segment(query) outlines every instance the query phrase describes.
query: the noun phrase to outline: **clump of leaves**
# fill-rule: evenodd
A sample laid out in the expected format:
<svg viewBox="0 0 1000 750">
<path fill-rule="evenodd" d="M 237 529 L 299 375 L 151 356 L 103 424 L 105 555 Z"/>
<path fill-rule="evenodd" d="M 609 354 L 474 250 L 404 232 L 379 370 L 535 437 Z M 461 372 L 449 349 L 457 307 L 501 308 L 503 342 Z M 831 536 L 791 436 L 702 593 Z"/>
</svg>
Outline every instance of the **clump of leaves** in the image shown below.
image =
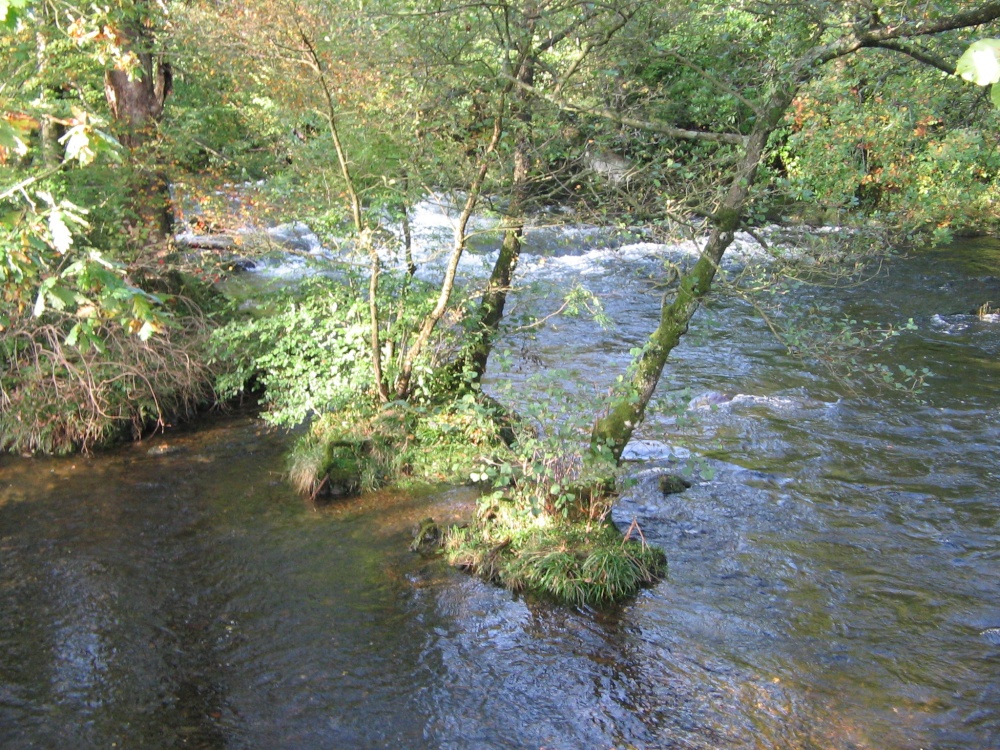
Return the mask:
<svg viewBox="0 0 1000 750">
<path fill-rule="evenodd" d="M 358 402 L 371 401 L 372 389 L 364 303 L 348 284 L 319 276 L 304 282 L 297 293 L 264 300 L 251 314 L 229 323 L 212 333 L 218 359 L 234 359 L 235 367 L 220 378 L 217 388 L 223 398 L 239 395 L 251 382 L 264 390 L 265 420 L 278 426 L 293 427 L 313 416 L 346 408 Z"/>
</svg>

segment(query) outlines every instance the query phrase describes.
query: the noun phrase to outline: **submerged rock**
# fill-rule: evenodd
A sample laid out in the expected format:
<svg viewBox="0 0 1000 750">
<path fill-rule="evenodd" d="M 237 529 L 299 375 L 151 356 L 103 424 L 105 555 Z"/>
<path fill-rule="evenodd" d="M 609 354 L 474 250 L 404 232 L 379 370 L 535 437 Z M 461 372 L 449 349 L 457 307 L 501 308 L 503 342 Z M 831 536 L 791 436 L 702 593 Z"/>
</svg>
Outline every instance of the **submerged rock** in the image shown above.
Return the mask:
<svg viewBox="0 0 1000 750">
<path fill-rule="evenodd" d="M 410 550 L 425 555 L 433 555 L 437 553 L 441 546 L 442 542 L 442 534 L 439 525 L 431 518 L 425 518 L 413 529 L 413 541 L 410 546 Z"/>
</svg>

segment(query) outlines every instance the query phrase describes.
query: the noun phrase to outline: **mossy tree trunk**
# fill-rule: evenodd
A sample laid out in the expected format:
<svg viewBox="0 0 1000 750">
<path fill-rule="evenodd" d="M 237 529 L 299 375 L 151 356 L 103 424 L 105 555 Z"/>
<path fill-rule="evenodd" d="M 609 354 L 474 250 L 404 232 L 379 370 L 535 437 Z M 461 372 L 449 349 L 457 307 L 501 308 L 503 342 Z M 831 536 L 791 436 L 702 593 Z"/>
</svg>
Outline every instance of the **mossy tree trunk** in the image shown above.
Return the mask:
<svg viewBox="0 0 1000 750">
<path fill-rule="evenodd" d="M 514 90 L 513 118 L 518 123 L 513 154 L 513 167 L 510 202 L 504 225 L 502 245 L 479 305 L 475 327 L 465 350 L 463 366 L 473 382 L 479 382 L 484 375 L 495 337 L 503 318 L 508 293 L 514 278 L 521 253 L 524 225 L 524 210 L 527 199 L 533 141 L 532 134 L 532 101 L 527 89 L 533 86 L 537 58 L 533 38 L 538 16 L 537 8 L 532 4 L 527 11 L 524 20 L 524 47 L 519 57 L 520 63 L 513 77 L 520 86 Z"/>
<path fill-rule="evenodd" d="M 791 85 L 774 94 L 768 103 L 765 117 L 758 119 L 724 200 L 714 214 L 714 226 L 699 259 L 690 271 L 682 276 L 672 300 L 664 296 L 659 323 L 633 364 L 633 374 L 606 414 L 597 421 L 592 432 L 592 446 L 596 449 L 610 451 L 615 460 L 619 459 L 635 428 L 642 420 L 670 352 L 679 344 L 702 300 L 709 291 L 723 257 L 733 240 L 770 135 L 781 121 L 797 90 L 797 86 Z"/>
<path fill-rule="evenodd" d="M 794 61 L 783 80 L 778 80 L 766 102 L 756 110 L 756 121 L 723 199 L 713 214 L 713 227 L 705 247 L 693 268 L 681 277 L 676 293 L 670 301 L 664 296 L 659 323 L 632 364 L 632 374 L 604 414 L 597 420 L 592 432 L 591 445 L 596 453 L 609 454 L 617 461 L 644 416 L 670 353 L 687 332 L 692 318 L 711 287 L 719 266 L 737 231 L 770 136 L 783 121 L 787 111 L 799 89 L 814 76 L 821 65 L 865 48 L 880 48 L 907 53 L 896 41 L 977 25 L 1000 18 L 1000 3 L 993 1 L 971 10 L 932 20 L 853 29 L 831 43 L 814 45 Z"/>
</svg>

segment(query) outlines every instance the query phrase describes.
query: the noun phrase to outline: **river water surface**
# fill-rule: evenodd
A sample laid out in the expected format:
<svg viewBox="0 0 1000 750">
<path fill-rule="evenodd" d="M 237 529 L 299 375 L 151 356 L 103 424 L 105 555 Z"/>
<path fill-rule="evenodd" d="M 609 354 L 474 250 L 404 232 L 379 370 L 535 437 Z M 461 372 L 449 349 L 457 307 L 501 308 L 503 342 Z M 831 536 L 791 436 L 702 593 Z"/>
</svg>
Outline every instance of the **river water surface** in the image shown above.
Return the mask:
<svg viewBox="0 0 1000 750">
<path fill-rule="evenodd" d="M 567 611 L 517 597 L 407 552 L 410 529 L 427 514 L 444 521 L 467 517 L 475 496 L 462 488 L 407 494 L 382 493 L 318 510 L 295 497 L 281 477 L 287 438 L 237 414 L 90 458 L 0 460 L 0 745 L 4 748 L 806 748 L 829 749 L 1000 748 L 1000 637 L 988 629 L 1000 627 L 1000 322 L 967 314 L 985 301 L 1000 303 L 1000 244 L 976 241 L 890 262 L 876 280 L 858 289 L 802 292 L 790 305 L 817 294 L 843 314 L 901 325 L 912 317 L 919 329 L 902 334 L 884 361 L 933 371 L 919 399 L 862 385 L 851 391 L 811 365 L 789 357 L 744 302 L 720 299 L 707 307 L 667 367 L 660 393 L 688 408 L 650 417 L 632 451 L 635 482 L 614 511 L 619 524 L 639 520 L 648 540 L 666 548 L 670 578 L 613 612 Z M 562 321 L 515 347 L 512 383 L 545 366 L 568 368 L 568 392 L 604 389 L 654 324 L 660 295 L 646 281 L 659 259 L 626 249 L 581 259 L 579 253 L 525 261 L 534 277 L 563 284 L 571 272 L 601 294 L 618 327 L 605 331 L 583 320 Z M 656 475 L 694 465 L 696 485 L 682 495 L 660 496 Z"/>
</svg>

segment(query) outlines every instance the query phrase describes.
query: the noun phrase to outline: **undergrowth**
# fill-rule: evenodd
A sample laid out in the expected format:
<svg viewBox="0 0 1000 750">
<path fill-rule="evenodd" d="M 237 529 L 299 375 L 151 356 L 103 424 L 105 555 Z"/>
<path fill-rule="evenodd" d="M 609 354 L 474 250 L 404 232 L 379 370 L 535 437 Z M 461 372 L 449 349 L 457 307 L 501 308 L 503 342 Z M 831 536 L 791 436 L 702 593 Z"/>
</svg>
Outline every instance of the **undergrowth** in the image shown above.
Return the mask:
<svg viewBox="0 0 1000 750">
<path fill-rule="evenodd" d="M 77 315 L 50 310 L 40 317 L 23 312 L 8 315 L 8 325 L 0 329 L 0 450 L 21 453 L 68 453 L 79 450 L 87 451 L 124 439 L 133 438 L 192 415 L 201 405 L 215 402 L 213 384 L 226 362 L 211 362 L 206 349 L 212 321 L 203 309 L 172 297 L 174 313 L 164 331 L 144 340 L 114 321 L 91 322 L 86 340 L 74 342 L 67 335 L 79 322 Z"/>
<path fill-rule="evenodd" d="M 642 587 L 657 582 L 666 573 L 666 559 L 662 549 L 646 544 L 644 540 L 627 538 L 608 520 L 600 520 L 589 523 L 552 520 L 538 524 L 515 523 L 480 518 L 470 527 L 452 529 L 447 536 L 445 548 L 450 563 L 514 591 L 526 591 L 570 605 L 605 605 L 634 596 Z"/>
</svg>

